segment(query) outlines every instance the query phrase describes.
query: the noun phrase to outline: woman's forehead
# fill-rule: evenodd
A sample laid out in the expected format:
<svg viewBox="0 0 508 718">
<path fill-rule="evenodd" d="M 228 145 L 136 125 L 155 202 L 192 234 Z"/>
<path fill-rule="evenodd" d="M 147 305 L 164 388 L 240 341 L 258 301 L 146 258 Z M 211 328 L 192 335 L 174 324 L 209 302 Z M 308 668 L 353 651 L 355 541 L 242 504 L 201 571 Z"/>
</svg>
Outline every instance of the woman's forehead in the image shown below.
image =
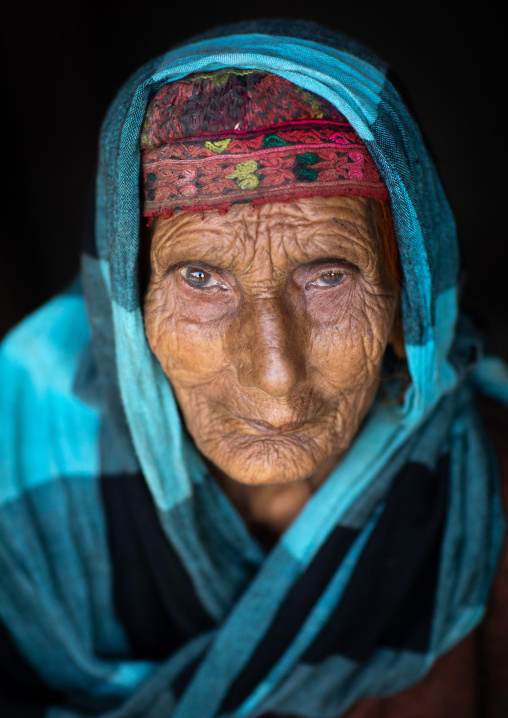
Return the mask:
<svg viewBox="0 0 508 718">
<path fill-rule="evenodd" d="M 152 236 L 152 255 L 165 264 L 199 260 L 225 268 L 239 268 L 260 262 L 271 263 L 285 268 L 331 257 L 342 258 L 359 265 L 372 264 L 372 260 L 379 254 L 378 239 L 369 217 L 367 199 L 356 197 L 339 196 L 335 197 L 315 197 L 287 202 L 268 203 L 257 207 L 250 205 L 235 205 L 227 213 L 211 212 L 204 213 L 182 212 L 168 219 L 159 219 L 154 222 Z"/>
</svg>

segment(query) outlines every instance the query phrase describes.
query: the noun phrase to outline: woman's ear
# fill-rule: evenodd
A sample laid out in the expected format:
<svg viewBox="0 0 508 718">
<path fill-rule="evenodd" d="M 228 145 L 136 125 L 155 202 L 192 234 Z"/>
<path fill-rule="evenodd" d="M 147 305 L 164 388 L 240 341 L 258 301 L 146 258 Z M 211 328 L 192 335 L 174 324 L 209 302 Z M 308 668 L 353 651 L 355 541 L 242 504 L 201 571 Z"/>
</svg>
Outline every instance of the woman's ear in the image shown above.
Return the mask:
<svg viewBox="0 0 508 718">
<path fill-rule="evenodd" d="M 390 336 L 388 341 L 397 357 L 404 359 L 407 357 L 406 353 L 403 328 L 401 307 L 399 302 Z"/>
</svg>

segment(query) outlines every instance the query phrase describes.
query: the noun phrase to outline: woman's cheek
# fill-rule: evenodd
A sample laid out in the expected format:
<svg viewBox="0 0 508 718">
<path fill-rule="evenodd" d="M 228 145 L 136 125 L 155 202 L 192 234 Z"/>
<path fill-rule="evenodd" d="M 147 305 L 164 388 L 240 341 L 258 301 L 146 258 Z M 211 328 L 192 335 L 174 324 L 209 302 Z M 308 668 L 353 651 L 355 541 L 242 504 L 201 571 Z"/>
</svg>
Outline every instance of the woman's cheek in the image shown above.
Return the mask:
<svg viewBox="0 0 508 718">
<path fill-rule="evenodd" d="M 362 386 L 366 389 L 365 382 L 377 381 L 393 318 L 392 303 L 357 288 L 335 298 L 330 296 L 312 316 L 312 338 L 309 356 L 310 362 L 330 383 L 343 390 Z"/>
<path fill-rule="evenodd" d="M 207 380 L 214 375 L 224 366 L 222 332 L 214 320 L 204 321 L 198 307 L 193 308 L 179 298 L 175 299 L 166 291 L 157 291 L 147 296 L 144 313 L 146 335 L 150 346 L 171 382 L 185 384 L 198 384 Z"/>
</svg>

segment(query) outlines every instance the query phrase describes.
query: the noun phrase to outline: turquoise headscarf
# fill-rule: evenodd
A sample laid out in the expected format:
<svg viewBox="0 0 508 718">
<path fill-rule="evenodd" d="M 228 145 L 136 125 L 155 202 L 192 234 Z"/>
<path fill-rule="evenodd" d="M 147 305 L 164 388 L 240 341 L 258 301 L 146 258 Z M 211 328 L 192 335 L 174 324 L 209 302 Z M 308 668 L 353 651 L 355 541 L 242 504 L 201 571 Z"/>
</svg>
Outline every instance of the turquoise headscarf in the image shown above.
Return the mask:
<svg viewBox="0 0 508 718">
<path fill-rule="evenodd" d="M 453 216 L 419 131 L 387 76 L 387 66 L 350 40 L 305 23 L 278 25 L 264 23 L 225 31 L 180 47 L 147 64 L 125 84 L 107 114 L 101 134 L 94 244 L 83 255 L 83 281 L 30 317 L 7 338 L 1 352 L 0 459 L 0 616 L 20 652 L 47 684 L 66 695 L 67 707 L 51 707 L 50 718 L 77 718 L 85 713 L 120 718 L 259 716 L 267 712 L 322 718 L 340 715 L 359 698 L 395 693 L 421 678 L 438 657 L 467 635 L 482 620 L 504 530 L 496 483 L 496 467 L 473 403 L 474 391 L 482 390 L 508 403 L 508 380 L 504 365 L 494 358 L 481 358 L 478 343 L 457 309 L 458 254 Z M 264 554 L 213 480 L 181 423 L 173 391 L 145 340 L 138 275 L 140 212 L 139 185 L 139 136 L 148 99 L 164 84 L 196 72 L 224 67 L 249 68 L 272 72 L 327 99 L 342 112 L 366 144 L 388 187 L 403 270 L 402 311 L 410 383 L 402 404 L 378 397 L 351 449 L 268 555 Z M 139 471 L 146 481 L 162 528 L 211 624 L 161 661 L 137 659 L 114 605 L 114 570 L 108 545 L 108 517 L 100 487 L 103 478 L 129 476 Z M 399 622 L 383 613 L 383 593 L 392 580 L 406 605 L 431 590 L 421 614 L 408 612 Z M 384 555 L 392 557 L 377 576 L 372 569 Z"/>
</svg>

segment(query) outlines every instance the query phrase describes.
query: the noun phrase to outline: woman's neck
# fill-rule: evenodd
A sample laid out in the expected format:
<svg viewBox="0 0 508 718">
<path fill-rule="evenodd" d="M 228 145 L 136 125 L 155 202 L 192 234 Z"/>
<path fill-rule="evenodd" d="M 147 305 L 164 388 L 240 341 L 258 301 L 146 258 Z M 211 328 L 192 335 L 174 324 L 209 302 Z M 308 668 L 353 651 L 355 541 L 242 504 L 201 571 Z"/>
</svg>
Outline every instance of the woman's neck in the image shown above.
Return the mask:
<svg viewBox="0 0 508 718">
<path fill-rule="evenodd" d="M 261 544 L 264 548 L 271 549 L 301 511 L 310 497 L 322 484 L 330 474 L 337 462 L 337 457 L 332 457 L 311 476 L 303 480 L 285 484 L 257 485 L 246 485 L 228 476 L 213 464 L 208 463 L 211 472 L 240 515 L 250 532 Z"/>
</svg>

